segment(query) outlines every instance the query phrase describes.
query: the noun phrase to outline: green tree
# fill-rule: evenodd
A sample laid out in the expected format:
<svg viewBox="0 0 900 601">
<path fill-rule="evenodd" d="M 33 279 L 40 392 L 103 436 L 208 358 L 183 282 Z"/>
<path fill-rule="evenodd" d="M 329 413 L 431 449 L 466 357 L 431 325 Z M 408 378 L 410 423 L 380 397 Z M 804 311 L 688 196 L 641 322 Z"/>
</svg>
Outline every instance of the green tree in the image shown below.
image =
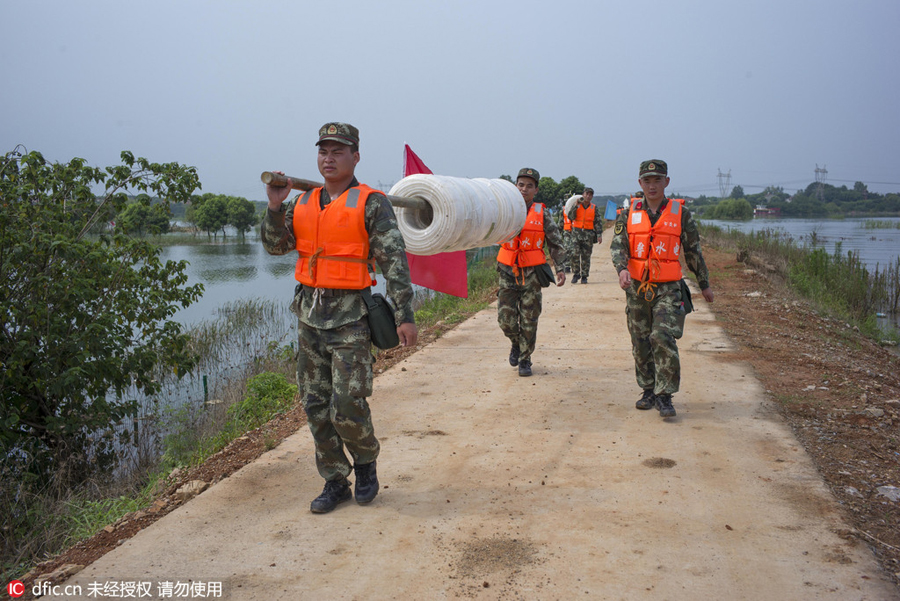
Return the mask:
<svg viewBox="0 0 900 601">
<path fill-rule="evenodd" d="M 191 225 L 195 236 L 200 230 L 197 220 L 197 210 L 202 204 L 205 196 L 213 196 L 208 194 L 203 195 L 192 195 L 188 203 L 186 203 L 184 214 L 184 220 Z"/>
<path fill-rule="evenodd" d="M 142 239 L 96 229 L 125 209 L 128 189 L 154 193 L 165 202 L 186 200 L 199 183 L 195 169 L 174 163 L 157 164 L 123 151 L 122 164 L 101 169 L 88 166 L 78 157 L 67 163 L 47 163 L 38 151 L 22 155 L 11 152 L 0 163 L 0 318 L 0 453 L 2 486 L 27 479 L 71 485 L 111 465 L 117 441 L 107 434 L 138 410 L 133 395 L 157 393 L 160 373 L 187 373 L 194 361 L 179 323 L 169 320 L 178 308 L 190 305 L 203 293 L 201 285 L 187 286 L 184 261 L 161 263 L 159 248 Z M 94 187 L 104 190 L 96 197 Z"/>
<path fill-rule="evenodd" d="M 257 220 L 256 213 L 256 208 L 254 203 L 243 197 L 229 197 L 227 203 L 227 213 L 228 223 L 234 227 L 240 234 L 243 240 L 246 232 L 250 231 Z"/>
<path fill-rule="evenodd" d="M 798 192 L 789 203 L 785 203 L 782 209 L 782 215 L 793 217 L 805 217 L 809 218 L 826 216 L 826 210 L 824 205 L 816 198 L 815 184 L 811 184 L 809 188 L 813 193 Z"/>
<path fill-rule="evenodd" d="M 147 207 L 139 203 L 133 203 L 126 206 L 118 215 L 114 223 L 117 231 L 127 234 L 143 235 L 144 231 L 145 223 L 149 210 Z"/>
<path fill-rule="evenodd" d="M 743 188 L 739 185 L 734 187 L 731 193 L 730 198 L 734 199 L 738 199 L 745 198 L 745 194 Z"/>
<path fill-rule="evenodd" d="M 149 213 L 146 220 L 146 228 L 149 233 L 153 235 L 160 235 L 166 233 L 170 230 L 172 216 L 167 203 L 155 203 L 151 205 Z"/>
<path fill-rule="evenodd" d="M 552 178 L 545 176 L 540 178 L 538 186 L 538 191 L 533 202 L 541 203 L 551 209 L 560 204 L 560 195 L 558 183 Z"/>
<path fill-rule="evenodd" d="M 120 212 L 116 218 L 115 225 L 117 230 L 129 234 L 143 235 L 147 233 L 154 235 L 159 235 L 169 231 L 171 214 L 167 203 L 151 203 L 150 197 L 144 193 L 137 197 L 135 201 L 127 205 L 124 210 Z"/>
<path fill-rule="evenodd" d="M 576 176 L 572 175 L 561 180 L 558 186 L 557 193 L 558 196 L 557 203 L 553 208 L 560 208 L 564 206 L 565 201 L 573 195 L 583 193 L 585 186 Z"/>
<path fill-rule="evenodd" d="M 226 198 L 221 195 L 213 195 L 203 200 L 201 204 L 197 207 L 193 213 L 196 225 L 200 229 L 207 232 L 208 236 L 212 233 L 216 237 L 219 230 L 223 231 L 223 236 L 225 236 L 225 227 L 228 223 L 228 208 Z"/>
</svg>

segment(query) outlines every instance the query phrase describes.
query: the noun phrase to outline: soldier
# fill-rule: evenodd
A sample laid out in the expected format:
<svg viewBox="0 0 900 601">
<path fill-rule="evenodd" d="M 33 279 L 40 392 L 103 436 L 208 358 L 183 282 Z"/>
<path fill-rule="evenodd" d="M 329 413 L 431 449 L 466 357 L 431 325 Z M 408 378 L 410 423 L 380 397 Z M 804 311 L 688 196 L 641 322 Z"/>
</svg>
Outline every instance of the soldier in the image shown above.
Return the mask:
<svg viewBox="0 0 900 601">
<path fill-rule="evenodd" d="M 509 361 L 511 366 L 518 366 L 518 374 L 523 377 L 532 376 L 532 354 L 535 348 L 538 321 L 542 308 L 542 291 L 535 272 L 535 267 L 546 263 L 544 248 L 546 244 L 556 268 L 556 286 L 562 286 L 565 282 L 565 255 L 558 227 L 545 211 L 542 204 L 534 202 L 540 177 L 538 171 L 530 168 L 524 168 L 519 171 L 516 182 L 527 209 L 526 223 L 522 230 L 514 239 L 502 245 L 497 256 L 499 277 L 498 308 L 498 322 L 503 332 L 511 342 Z"/>
<path fill-rule="evenodd" d="M 574 206 L 567 215 L 573 225 L 573 253 L 570 260 L 573 272 L 572 284 L 578 283 L 580 278 L 582 284 L 586 284 L 590 269 L 592 245 L 602 241 L 602 233 L 604 225 L 602 212 L 596 209 L 592 202 L 594 193 L 592 188 L 586 187 L 583 192 L 581 201 Z"/>
<path fill-rule="evenodd" d="M 326 482 L 323 492 L 309 505 L 312 513 L 326 513 L 352 497 L 348 479 L 351 469 L 344 447 L 353 459 L 356 501 L 362 505 L 373 501 L 379 489 L 375 464 L 381 447 L 375 436 L 367 397 L 371 395 L 373 382 L 370 328 L 367 319 L 367 306 L 362 295 L 375 280 L 368 267 L 376 261 L 385 277 L 387 294 L 394 302 L 398 337 L 404 346 L 416 345 L 417 333 L 411 302 L 413 296 L 405 248 L 391 205 L 383 193 L 359 183 L 354 174 L 359 158 L 359 131 L 347 123 L 327 123 L 318 131 L 318 168 L 326 183 L 285 204 L 291 188 L 267 186 L 268 208 L 262 226 L 262 243 L 273 256 L 298 251 L 295 276 L 298 281 L 291 309 L 298 316 L 299 344 L 297 376 L 301 399 L 315 443 L 317 469 Z"/>
<path fill-rule="evenodd" d="M 564 243 L 563 245 L 566 257 L 572 257 L 573 255 L 574 234 L 572 232 L 572 222 L 564 211 L 562 211 L 563 231 L 562 235 Z M 565 273 L 571 273 L 571 261 L 568 261 L 565 268 Z"/>
<path fill-rule="evenodd" d="M 656 407 L 663 418 L 677 415 L 672 403 L 672 396 L 680 388 L 680 364 L 676 340 L 682 336 L 685 315 L 690 303 L 689 291 L 683 281 L 679 258 L 683 249 L 687 265 L 696 276 L 706 302 L 713 302 L 714 295 L 709 285 L 709 274 L 701 252 L 698 226 L 682 203 L 665 198 L 665 189 L 669 182 L 666 163 L 660 159 L 641 162 L 639 170 L 639 181 L 644 198 L 633 198 L 630 207 L 624 210 L 617 219 L 611 244 L 612 261 L 619 276 L 619 284 L 626 292 L 626 318 L 632 341 L 637 383 L 645 390 L 635 406 L 642 411 Z"/>
</svg>

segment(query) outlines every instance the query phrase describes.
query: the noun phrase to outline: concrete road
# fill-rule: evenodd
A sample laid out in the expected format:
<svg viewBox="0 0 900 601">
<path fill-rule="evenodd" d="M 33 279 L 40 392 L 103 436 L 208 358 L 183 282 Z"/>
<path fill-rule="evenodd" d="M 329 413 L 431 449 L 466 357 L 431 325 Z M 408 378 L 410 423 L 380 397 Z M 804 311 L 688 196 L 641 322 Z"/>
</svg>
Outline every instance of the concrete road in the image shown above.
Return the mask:
<svg viewBox="0 0 900 601">
<path fill-rule="evenodd" d="M 899 592 L 880 572 L 868 547 L 838 534 L 849 527 L 803 449 L 773 411 L 749 367 L 730 360 L 731 345 L 700 296 L 680 344 L 683 368 L 681 392 L 674 397 L 678 416 L 664 421 L 655 411 L 636 411 L 637 389 L 624 314 L 624 298 L 608 261 L 608 237 L 595 251 L 590 283 L 546 289 L 532 377 L 521 379 L 507 361 L 509 345 L 496 324 L 496 306 L 482 312 L 376 379 L 372 404 L 376 429 L 384 449 L 378 463 L 382 492 L 369 507 L 347 502 L 328 515 L 312 515 L 307 508 L 323 484 L 315 470 L 311 437 L 305 429 L 98 560 L 65 584 L 81 586 L 85 600 L 89 589 L 138 581 L 157 598 L 212 598 L 221 585 L 224 598 L 238 600 L 307 599 L 622 599 L 897 600 Z"/>
</svg>

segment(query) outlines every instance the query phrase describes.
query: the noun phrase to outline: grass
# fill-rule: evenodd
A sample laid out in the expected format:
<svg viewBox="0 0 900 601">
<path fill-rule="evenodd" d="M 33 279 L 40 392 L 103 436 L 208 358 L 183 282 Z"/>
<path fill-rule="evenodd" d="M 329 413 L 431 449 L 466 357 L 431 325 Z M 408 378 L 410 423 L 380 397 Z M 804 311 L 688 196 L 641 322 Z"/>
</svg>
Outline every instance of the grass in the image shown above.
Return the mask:
<svg viewBox="0 0 900 601">
<path fill-rule="evenodd" d="M 420 329 L 432 326 L 441 321 L 448 324 L 455 324 L 463 321 L 473 314 L 486 308 L 492 301 L 490 294 L 497 285 L 498 277 L 493 262 L 483 261 L 469 267 L 468 277 L 468 298 L 463 298 L 441 293 L 436 293 L 430 296 L 416 311 L 416 322 Z"/>
<path fill-rule="evenodd" d="M 283 373 L 265 372 L 250 378 L 247 382 L 247 394 L 245 398 L 233 404 L 226 409 L 224 423 L 218 424 L 212 434 L 204 435 L 202 430 L 194 428 L 189 425 L 168 435 L 163 443 L 164 451 L 161 462 L 161 473 L 166 473 L 175 467 L 199 464 L 235 439 L 267 422 L 278 414 L 285 412 L 293 407 L 297 394 L 297 384 L 290 383 Z"/>
<path fill-rule="evenodd" d="M 133 496 L 121 495 L 117 497 L 96 500 L 88 498 L 75 497 L 62 503 L 64 510 L 60 515 L 63 521 L 63 526 L 68 535 L 62 546 L 67 546 L 73 543 L 91 536 L 106 526 L 115 522 L 127 514 L 138 510 L 146 506 L 151 501 L 150 487 L 146 487 Z"/>
<path fill-rule="evenodd" d="M 115 486 L 116 494 L 110 493 L 112 489 L 100 482 L 92 482 L 75 491 L 65 490 L 51 486 L 41 490 L 34 490 L 26 485 L 3 491 L 2 497 L 14 496 L 16 504 L 3 507 L 4 529 L 2 539 L 5 547 L 0 562 L 0 578 L 4 583 L 20 577 L 38 562 L 77 542 L 93 535 L 106 526 L 115 522 L 125 515 L 146 506 L 152 498 L 153 481 L 139 487 L 130 481 Z"/>
<path fill-rule="evenodd" d="M 808 243 L 800 244 L 782 232 L 769 229 L 747 233 L 701 225 L 701 233 L 705 242 L 719 248 L 736 250 L 741 262 L 754 261 L 779 277 L 801 296 L 811 301 L 816 308 L 831 316 L 855 325 L 867 336 L 876 340 L 897 342 L 900 336 L 896 329 L 880 327 L 877 322 L 876 314 L 883 311 L 896 313 L 900 302 L 900 259 L 883 271 L 877 268 L 871 274 L 856 252 L 843 253 L 839 242 L 832 254 L 817 246 L 818 235 L 813 231 Z"/>
</svg>

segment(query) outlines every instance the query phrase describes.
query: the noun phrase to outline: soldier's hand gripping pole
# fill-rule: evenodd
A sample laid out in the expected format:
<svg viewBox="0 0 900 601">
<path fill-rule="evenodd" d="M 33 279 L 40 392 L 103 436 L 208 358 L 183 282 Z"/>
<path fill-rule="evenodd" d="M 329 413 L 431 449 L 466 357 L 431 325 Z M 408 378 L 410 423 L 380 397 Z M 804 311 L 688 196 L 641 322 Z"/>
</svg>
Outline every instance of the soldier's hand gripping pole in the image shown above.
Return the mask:
<svg viewBox="0 0 900 601">
<path fill-rule="evenodd" d="M 276 187 L 285 187 L 290 183 L 291 187 L 296 190 L 305 191 L 315 188 L 324 186 L 324 184 L 309 180 L 282 175 L 266 171 L 261 174 L 261 179 L 264 184 Z M 386 195 L 387 198 L 393 206 L 406 208 L 423 211 L 432 212 L 432 208 L 426 199 L 418 197 L 405 197 Z M 430 218 L 426 221 L 430 222 Z"/>
</svg>

